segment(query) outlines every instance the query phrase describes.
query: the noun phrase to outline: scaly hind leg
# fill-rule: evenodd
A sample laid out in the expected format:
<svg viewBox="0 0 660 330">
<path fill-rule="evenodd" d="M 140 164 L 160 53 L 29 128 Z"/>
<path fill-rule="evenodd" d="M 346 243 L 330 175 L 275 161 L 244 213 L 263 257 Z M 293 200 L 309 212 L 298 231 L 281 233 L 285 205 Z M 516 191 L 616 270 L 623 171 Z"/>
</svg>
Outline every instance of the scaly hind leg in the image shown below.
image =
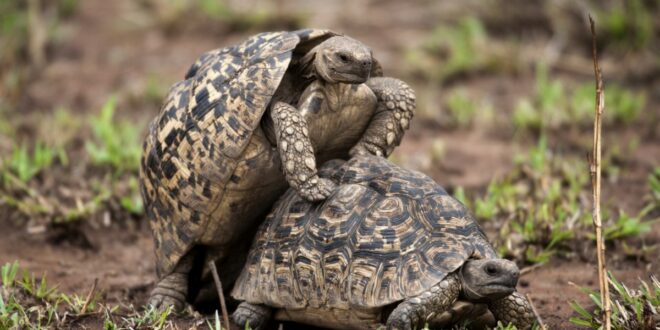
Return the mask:
<svg viewBox="0 0 660 330">
<path fill-rule="evenodd" d="M 348 152 L 351 156 L 368 153 L 378 156 L 388 157 L 397 145 L 399 145 L 405 130 L 409 128 L 409 124 L 412 119 L 416 104 L 414 91 L 404 82 L 395 78 L 383 77 L 377 77 L 367 80 L 366 85 L 373 91 L 377 98 L 378 104 L 374 115 L 367 129 L 358 143 Z"/>
<path fill-rule="evenodd" d="M 535 322 L 535 318 L 532 309 L 531 305 L 523 295 L 517 292 L 513 292 L 511 295 L 495 301 L 489 304 L 489 309 L 493 314 L 496 320 L 500 321 L 505 325 L 511 323 L 518 329 L 526 330 L 527 329 L 531 329 Z"/>
<path fill-rule="evenodd" d="M 417 296 L 403 301 L 394 309 L 387 319 L 386 326 L 387 330 L 403 330 L 422 329 L 429 319 L 431 319 L 436 315 L 448 311 L 458 298 L 460 292 L 461 286 L 458 279 L 455 275 L 449 275 L 444 280 Z"/>
<path fill-rule="evenodd" d="M 233 321 L 238 325 L 239 329 L 245 329 L 247 324 L 250 329 L 257 330 L 264 329 L 270 320 L 272 313 L 272 309 L 262 305 L 258 305 L 242 302 L 233 313 L 232 316 Z"/>
<path fill-rule="evenodd" d="M 162 278 L 151 292 L 148 304 L 160 310 L 164 310 L 172 306 L 173 311 L 181 311 L 185 308 L 188 291 L 188 283 L 189 275 L 193 267 L 194 253 L 188 252 L 179 262 L 172 273 Z"/>
</svg>

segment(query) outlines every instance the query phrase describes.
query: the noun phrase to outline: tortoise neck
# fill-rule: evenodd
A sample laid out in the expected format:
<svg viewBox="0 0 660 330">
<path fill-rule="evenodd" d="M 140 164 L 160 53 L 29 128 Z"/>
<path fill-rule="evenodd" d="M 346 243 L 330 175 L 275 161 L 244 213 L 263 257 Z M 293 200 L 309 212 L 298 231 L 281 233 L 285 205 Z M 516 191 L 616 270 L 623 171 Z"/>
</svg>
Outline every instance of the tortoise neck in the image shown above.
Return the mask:
<svg viewBox="0 0 660 330">
<path fill-rule="evenodd" d="M 318 50 L 317 46 L 310 50 L 303 56 L 297 60 L 298 74 L 305 79 L 313 80 L 318 78 L 318 74 L 315 67 L 314 63 L 316 56 L 317 50 Z"/>
</svg>

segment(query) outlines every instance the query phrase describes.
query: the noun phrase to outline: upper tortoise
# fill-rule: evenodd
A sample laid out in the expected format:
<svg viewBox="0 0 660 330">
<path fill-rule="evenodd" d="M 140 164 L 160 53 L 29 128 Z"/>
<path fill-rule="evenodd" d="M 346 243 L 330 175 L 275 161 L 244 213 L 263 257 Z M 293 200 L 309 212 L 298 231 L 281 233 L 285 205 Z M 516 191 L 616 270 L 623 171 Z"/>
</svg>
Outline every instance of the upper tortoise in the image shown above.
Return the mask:
<svg viewBox="0 0 660 330">
<path fill-rule="evenodd" d="M 494 317 L 506 324 L 511 322 L 519 329 L 529 329 L 534 321 L 531 307 L 523 296 L 514 291 L 520 273 L 515 263 L 499 258 L 483 232 L 464 206 L 430 178 L 420 173 L 403 169 L 382 158 L 367 155 L 355 157 L 348 161 L 329 161 L 322 166 L 321 175 L 329 178 L 338 185 L 337 191 L 322 203 L 309 203 L 290 190 L 278 201 L 258 231 L 245 266 L 232 291 L 233 298 L 243 301 L 232 316 L 241 330 L 247 322 L 254 329 L 262 329 L 270 317 L 272 307 L 277 310 L 275 318 L 341 329 L 376 329 L 384 322 L 388 329 L 421 329 L 427 323 L 432 329 L 440 325 L 443 316 L 459 298 L 465 301 L 486 304 Z"/>
<path fill-rule="evenodd" d="M 172 305 L 180 309 L 195 293 L 189 291 L 189 281 L 200 260 L 214 260 L 220 262 L 222 281 L 230 286 L 242 264 L 240 251 L 245 251 L 250 244 L 242 238 L 250 237 L 273 203 L 290 186 L 307 201 L 321 201 L 333 191 L 334 183 L 317 175 L 317 165 L 327 160 L 365 153 L 386 156 L 398 145 L 412 117 L 415 106 L 414 92 L 404 83 L 396 79 L 382 77 L 382 70 L 369 48 L 354 39 L 327 30 L 301 30 L 258 34 L 237 45 L 206 52 L 194 63 L 183 80 L 171 88 L 160 113 L 151 124 L 143 148 L 140 175 L 141 191 L 155 239 L 158 281 L 149 302 L 156 307 Z"/>
</svg>

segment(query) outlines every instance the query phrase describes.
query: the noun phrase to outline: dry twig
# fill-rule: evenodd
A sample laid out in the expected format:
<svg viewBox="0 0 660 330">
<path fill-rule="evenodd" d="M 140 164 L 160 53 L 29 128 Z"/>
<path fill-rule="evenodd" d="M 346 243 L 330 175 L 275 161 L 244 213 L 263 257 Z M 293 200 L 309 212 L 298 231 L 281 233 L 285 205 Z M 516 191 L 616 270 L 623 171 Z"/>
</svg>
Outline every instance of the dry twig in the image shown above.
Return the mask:
<svg viewBox="0 0 660 330">
<path fill-rule="evenodd" d="M 529 294 L 525 294 L 525 296 L 529 303 L 532 309 L 532 311 L 536 319 L 541 330 L 547 330 L 547 328 L 540 315 L 535 307 L 531 298 Z"/>
<path fill-rule="evenodd" d="M 212 259 L 208 264 L 212 273 L 213 277 L 219 297 L 220 301 L 223 318 L 225 325 L 226 329 L 230 329 L 230 324 L 226 305 L 223 291 L 222 284 L 219 277 L 215 263 Z"/>
<path fill-rule="evenodd" d="M 601 129 L 602 125 L 601 121 L 604 109 L 604 96 L 601 70 L 598 63 L 595 24 L 593 18 L 589 14 L 589 19 L 592 38 L 592 53 L 595 79 L 596 81 L 596 101 L 594 125 L 594 131 L 593 150 L 590 162 L 590 172 L 592 185 L 593 203 L 592 216 L 596 234 L 597 253 L 598 265 L 598 272 L 601 300 L 603 308 L 603 330 L 609 330 L 611 327 L 610 317 L 611 313 L 611 307 L 607 277 L 605 254 L 605 249 L 600 208 L 601 186 Z"/>
<path fill-rule="evenodd" d="M 540 268 L 546 264 L 544 263 L 539 263 L 523 268 L 520 272 L 520 277 L 522 277 Z"/>
<path fill-rule="evenodd" d="M 28 8 L 28 25 L 29 35 L 28 54 L 30 57 L 31 64 L 40 69 L 44 65 L 46 57 L 45 52 L 47 30 L 46 26 L 43 22 L 45 18 L 41 13 L 42 5 L 40 0 L 27 0 Z"/>
<path fill-rule="evenodd" d="M 94 282 L 91 289 L 88 294 L 84 303 L 81 309 L 80 314 L 85 314 L 90 303 L 96 290 L 98 283 L 98 278 L 95 278 Z"/>
</svg>

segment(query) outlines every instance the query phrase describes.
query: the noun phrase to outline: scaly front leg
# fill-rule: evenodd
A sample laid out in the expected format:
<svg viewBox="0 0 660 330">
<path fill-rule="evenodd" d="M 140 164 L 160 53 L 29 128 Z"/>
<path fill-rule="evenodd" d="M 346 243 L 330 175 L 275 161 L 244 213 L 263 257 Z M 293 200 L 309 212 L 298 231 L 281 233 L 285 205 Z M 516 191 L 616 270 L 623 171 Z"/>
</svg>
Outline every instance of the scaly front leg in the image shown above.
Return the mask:
<svg viewBox="0 0 660 330">
<path fill-rule="evenodd" d="M 282 102 L 278 102 L 271 108 L 271 116 L 273 123 L 277 144 L 287 182 L 293 188 L 304 198 L 309 201 L 318 201 L 323 200 L 329 196 L 335 189 L 335 184 L 329 180 L 318 176 L 313 148 L 309 137 L 307 125 L 304 119 L 295 107 Z"/>
<path fill-rule="evenodd" d="M 531 329 L 535 322 L 535 318 L 530 304 L 524 296 L 517 292 L 513 292 L 511 295 L 495 301 L 489 304 L 489 309 L 493 314 L 496 319 L 506 325 L 510 323 L 514 325 L 518 329 Z"/>
<path fill-rule="evenodd" d="M 414 91 L 407 84 L 400 80 L 394 78 L 382 77 L 371 78 L 366 84 L 374 93 L 377 97 L 378 103 L 376 111 L 366 131 L 358 143 L 348 152 L 352 156 L 359 154 L 370 153 L 379 156 L 389 156 L 395 147 L 399 145 L 405 130 L 409 128 L 409 125 L 416 107 Z"/>
<path fill-rule="evenodd" d="M 419 329 L 423 328 L 427 321 L 436 315 L 444 312 L 450 309 L 458 297 L 461 289 L 461 285 L 456 275 L 452 273 L 442 281 L 419 295 L 408 299 L 400 303 L 392 312 L 388 317 L 386 326 L 387 330 L 406 330 Z"/>
</svg>

